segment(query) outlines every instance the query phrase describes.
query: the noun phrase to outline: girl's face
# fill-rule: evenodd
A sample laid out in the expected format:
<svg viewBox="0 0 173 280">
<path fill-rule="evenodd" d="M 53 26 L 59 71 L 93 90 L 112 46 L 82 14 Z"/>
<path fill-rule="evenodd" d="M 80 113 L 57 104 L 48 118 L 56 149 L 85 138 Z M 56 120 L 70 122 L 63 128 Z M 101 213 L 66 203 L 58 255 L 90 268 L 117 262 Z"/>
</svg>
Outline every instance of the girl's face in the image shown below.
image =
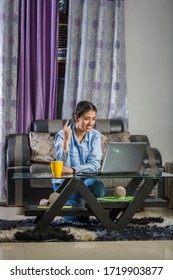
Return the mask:
<svg viewBox="0 0 173 280">
<path fill-rule="evenodd" d="M 76 123 L 76 129 L 85 132 L 85 133 L 90 131 L 94 126 L 96 121 L 96 112 L 94 111 L 87 111 L 89 112 L 85 112 L 81 117 L 77 117 L 75 114 L 74 118 Z"/>
</svg>

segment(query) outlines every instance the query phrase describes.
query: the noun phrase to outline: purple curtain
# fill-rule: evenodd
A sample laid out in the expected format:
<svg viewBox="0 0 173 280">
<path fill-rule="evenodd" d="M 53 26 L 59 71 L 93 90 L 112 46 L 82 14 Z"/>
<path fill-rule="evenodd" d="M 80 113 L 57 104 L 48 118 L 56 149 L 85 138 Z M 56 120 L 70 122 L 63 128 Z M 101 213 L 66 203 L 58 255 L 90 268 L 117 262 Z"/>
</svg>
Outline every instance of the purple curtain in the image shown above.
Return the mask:
<svg viewBox="0 0 173 280">
<path fill-rule="evenodd" d="M 56 118 L 57 98 L 57 84 L 58 80 L 57 65 L 57 49 L 58 41 L 57 43 L 58 21 L 58 0 L 21 0 L 20 12 L 21 16 L 20 29 L 19 54 L 18 89 L 17 96 L 17 123 L 16 125 L 18 133 L 26 133 L 30 131 L 31 127 L 31 121 L 39 119 L 52 119 Z"/>
</svg>

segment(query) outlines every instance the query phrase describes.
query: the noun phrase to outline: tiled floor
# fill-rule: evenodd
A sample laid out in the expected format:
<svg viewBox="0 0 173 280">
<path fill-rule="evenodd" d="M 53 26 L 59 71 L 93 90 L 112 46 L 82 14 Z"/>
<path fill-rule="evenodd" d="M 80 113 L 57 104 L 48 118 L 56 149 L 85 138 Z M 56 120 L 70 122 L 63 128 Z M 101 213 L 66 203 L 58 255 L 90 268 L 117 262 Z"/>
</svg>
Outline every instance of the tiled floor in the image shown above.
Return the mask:
<svg viewBox="0 0 173 280">
<path fill-rule="evenodd" d="M 120 242 L 71 242 L 33 243 L 0 243 L 0 259 L 3 260 L 64 260 L 89 260 L 93 259 L 98 260 L 164 260 L 173 260 L 173 241 L 122 241 Z M 137 217 L 146 216 L 157 216 L 168 217 L 173 220 L 173 210 L 165 208 L 147 208 L 143 210 L 145 211 L 136 214 Z M 23 218 L 22 214 L 23 208 L 0 206 L 0 218 L 9 219 L 16 218 Z"/>
</svg>

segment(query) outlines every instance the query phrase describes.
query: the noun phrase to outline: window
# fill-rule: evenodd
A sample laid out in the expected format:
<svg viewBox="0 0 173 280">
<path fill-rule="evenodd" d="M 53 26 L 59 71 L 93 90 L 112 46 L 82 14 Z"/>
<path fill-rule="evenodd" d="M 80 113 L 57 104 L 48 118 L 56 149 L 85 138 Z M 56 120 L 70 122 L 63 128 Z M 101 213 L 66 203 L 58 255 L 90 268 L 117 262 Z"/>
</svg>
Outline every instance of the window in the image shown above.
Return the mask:
<svg viewBox="0 0 173 280">
<path fill-rule="evenodd" d="M 63 95 L 64 91 L 65 73 L 66 54 L 67 50 L 67 42 L 68 22 L 68 7 L 69 1 L 67 0 L 59 0 L 59 23 L 58 42 L 58 89 L 57 108 L 57 118 L 60 118 L 61 120 L 62 114 Z"/>
<path fill-rule="evenodd" d="M 60 0 L 59 3 L 59 25 L 58 44 L 58 69 L 59 73 L 58 76 L 60 77 L 64 77 L 65 75 L 65 65 L 66 59 L 67 45 L 67 41 L 68 23 L 68 0 Z"/>
</svg>

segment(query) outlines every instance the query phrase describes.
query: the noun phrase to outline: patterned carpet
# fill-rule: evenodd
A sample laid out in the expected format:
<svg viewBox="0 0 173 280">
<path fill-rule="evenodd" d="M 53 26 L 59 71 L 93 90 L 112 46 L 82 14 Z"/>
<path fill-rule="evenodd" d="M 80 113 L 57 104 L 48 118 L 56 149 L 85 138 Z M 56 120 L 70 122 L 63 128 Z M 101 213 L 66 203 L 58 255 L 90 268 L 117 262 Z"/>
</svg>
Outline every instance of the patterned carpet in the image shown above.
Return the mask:
<svg viewBox="0 0 173 280">
<path fill-rule="evenodd" d="M 50 226 L 43 230 L 37 232 L 33 232 L 34 223 L 33 225 L 33 219 L 13 220 L 0 220 L 0 242 L 39 242 L 43 241 L 48 242 L 52 241 L 56 242 L 67 241 L 65 242 L 82 241 L 107 241 L 140 240 L 173 240 L 173 220 L 164 220 L 160 217 L 150 217 L 148 218 L 133 218 L 127 227 L 121 232 L 112 232 L 108 233 L 99 222 L 95 219 L 91 220 L 89 224 L 80 223 L 76 222 L 74 223 L 63 220 L 55 220 Z"/>
</svg>

